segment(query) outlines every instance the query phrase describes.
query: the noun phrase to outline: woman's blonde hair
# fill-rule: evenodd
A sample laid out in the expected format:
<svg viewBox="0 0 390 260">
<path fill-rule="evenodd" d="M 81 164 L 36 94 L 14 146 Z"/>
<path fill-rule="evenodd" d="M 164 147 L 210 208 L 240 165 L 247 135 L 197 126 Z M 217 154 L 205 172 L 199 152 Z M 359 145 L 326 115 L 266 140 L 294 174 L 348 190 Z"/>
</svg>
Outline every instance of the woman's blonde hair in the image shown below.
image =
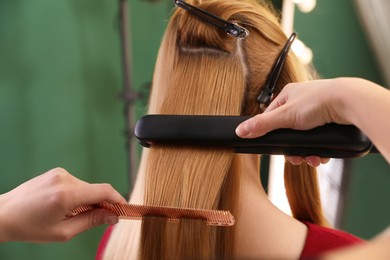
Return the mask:
<svg viewBox="0 0 390 260">
<path fill-rule="evenodd" d="M 286 42 L 287 38 L 280 27 L 277 15 L 268 4 L 247 0 L 205 0 L 203 1 L 186 1 L 224 19 L 238 24 L 249 30 L 250 36 L 243 41 L 228 35 L 222 31 L 201 21 L 196 17 L 181 9 L 176 9 L 170 21 L 160 48 L 154 74 L 149 113 L 169 114 L 218 115 L 254 115 L 261 112 L 256 99 L 275 60 Z M 230 210 L 239 222 L 240 214 L 237 210 L 240 176 L 254 170 L 259 170 L 260 162 L 259 155 L 252 161 L 252 165 L 244 164 L 245 157 L 255 155 L 235 154 L 231 149 L 207 147 L 163 145 L 153 145 L 151 149 L 143 155 L 143 161 L 139 171 L 138 190 L 143 190 L 140 186 L 145 185 L 143 203 L 153 205 L 208 209 L 219 209 Z M 133 222 L 122 222 L 117 224 L 105 252 L 105 259 L 132 259 L 136 256 L 141 259 L 209 259 L 234 256 L 234 228 L 207 227 L 202 221 L 188 220 L 181 220 L 179 224 L 170 223 L 165 220 L 148 218 L 143 220 L 141 229 Z M 299 220 L 321 224 L 325 223 L 322 214 L 315 169 L 306 165 L 296 166 L 286 163 L 285 168 L 286 189 L 293 214 Z M 309 80 L 309 72 L 291 52 L 287 59 L 277 85 L 276 96 L 287 83 Z M 137 196 L 137 186 L 132 196 Z"/>
</svg>

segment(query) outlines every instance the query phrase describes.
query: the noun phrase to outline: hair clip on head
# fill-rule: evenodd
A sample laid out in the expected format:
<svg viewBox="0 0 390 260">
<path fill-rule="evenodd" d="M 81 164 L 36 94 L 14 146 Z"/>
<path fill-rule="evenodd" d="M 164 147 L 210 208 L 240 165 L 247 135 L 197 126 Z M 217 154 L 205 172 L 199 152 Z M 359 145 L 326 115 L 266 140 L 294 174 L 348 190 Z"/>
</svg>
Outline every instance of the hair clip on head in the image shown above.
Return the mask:
<svg viewBox="0 0 390 260">
<path fill-rule="evenodd" d="M 221 18 L 204 10 L 189 4 L 184 1 L 180 0 L 174 0 L 175 5 L 185 10 L 206 22 L 218 28 L 224 30 L 228 34 L 239 39 L 246 39 L 249 35 L 249 31 L 245 28 L 235 23 L 232 23 Z"/>
</svg>

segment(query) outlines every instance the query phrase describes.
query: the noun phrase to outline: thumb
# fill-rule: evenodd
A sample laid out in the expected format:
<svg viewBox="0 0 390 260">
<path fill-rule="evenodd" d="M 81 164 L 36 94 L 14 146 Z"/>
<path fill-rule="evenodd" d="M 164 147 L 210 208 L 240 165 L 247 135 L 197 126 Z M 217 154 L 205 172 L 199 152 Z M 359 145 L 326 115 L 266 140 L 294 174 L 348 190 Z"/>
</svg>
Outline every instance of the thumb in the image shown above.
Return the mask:
<svg viewBox="0 0 390 260">
<path fill-rule="evenodd" d="M 79 214 L 67 220 L 67 226 L 70 230 L 69 233 L 76 235 L 89 229 L 93 227 L 99 226 L 105 224 L 111 225 L 117 223 L 119 219 L 117 215 L 110 211 L 105 209 L 96 209 L 88 211 Z"/>
<path fill-rule="evenodd" d="M 284 128 L 288 127 L 285 118 L 282 113 L 281 109 L 277 108 L 269 112 L 265 112 L 257 115 L 245 121 L 239 125 L 236 129 L 236 133 L 239 137 L 244 138 L 253 138 L 262 136 L 271 131 L 280 128 Z"/>
</svg>

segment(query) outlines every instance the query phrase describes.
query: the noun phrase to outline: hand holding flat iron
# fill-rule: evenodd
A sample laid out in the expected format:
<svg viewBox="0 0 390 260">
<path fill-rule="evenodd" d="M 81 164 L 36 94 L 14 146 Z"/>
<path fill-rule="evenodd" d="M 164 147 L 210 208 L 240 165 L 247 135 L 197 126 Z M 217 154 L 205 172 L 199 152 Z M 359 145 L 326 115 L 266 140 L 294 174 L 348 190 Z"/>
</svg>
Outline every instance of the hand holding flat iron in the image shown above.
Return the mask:
<svg viewBox="0 0 390 260">
<path fill-rule="evenodd" d="M 372 82 L 363 79 L 355 78 L 335 78 L 337 79 L 320 80 L 298 83 L 292 83 L 287 85 L 262 114 L 257 115 L 239 125 L 236 130 L 237 135 L 243 138 L 253 138 L 261 136 L 273 130 L 281 128 L 287 128 L 299 130 L 306 130 L 332 122 L 340 124 L 353 124 L 362 130 L 371 140 L 386 159 L 390 162 L 390 140 L 387 135 L 390 131 L 390 121 L 388 117 L 390 113 L 390 91 Z M 327 159 L 322 159 L 316 156 L 310 156 L 305 158 L 295 157 L 286 157 L 292 164 L 299 164 L 304 161 L 313 166 L 317 166 L 329 160 Z"/>
</svg>

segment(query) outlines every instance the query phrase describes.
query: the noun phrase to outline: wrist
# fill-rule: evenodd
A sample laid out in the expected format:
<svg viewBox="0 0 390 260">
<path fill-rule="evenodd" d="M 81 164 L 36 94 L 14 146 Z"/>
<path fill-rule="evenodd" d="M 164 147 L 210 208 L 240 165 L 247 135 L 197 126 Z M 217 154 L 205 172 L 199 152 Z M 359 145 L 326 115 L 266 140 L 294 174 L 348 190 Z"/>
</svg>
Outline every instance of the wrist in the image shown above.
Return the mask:
<svg viewBox="0 0 390 260">
<path fill-rule="evenodd" d="M 355 114 L 356 106 L 360 101 L 364 97 L 362 88 L 363 84 L 362 83 L 363 79 L 357 78 L 336 78 L 331 80 L 330 84 L 331 90 L 327 92 L 328 94 L 328 99 L 327 106 L 329 111 L 330 121 L 341 124 L 350 124 L 357 125 Z"/>
</svg>

